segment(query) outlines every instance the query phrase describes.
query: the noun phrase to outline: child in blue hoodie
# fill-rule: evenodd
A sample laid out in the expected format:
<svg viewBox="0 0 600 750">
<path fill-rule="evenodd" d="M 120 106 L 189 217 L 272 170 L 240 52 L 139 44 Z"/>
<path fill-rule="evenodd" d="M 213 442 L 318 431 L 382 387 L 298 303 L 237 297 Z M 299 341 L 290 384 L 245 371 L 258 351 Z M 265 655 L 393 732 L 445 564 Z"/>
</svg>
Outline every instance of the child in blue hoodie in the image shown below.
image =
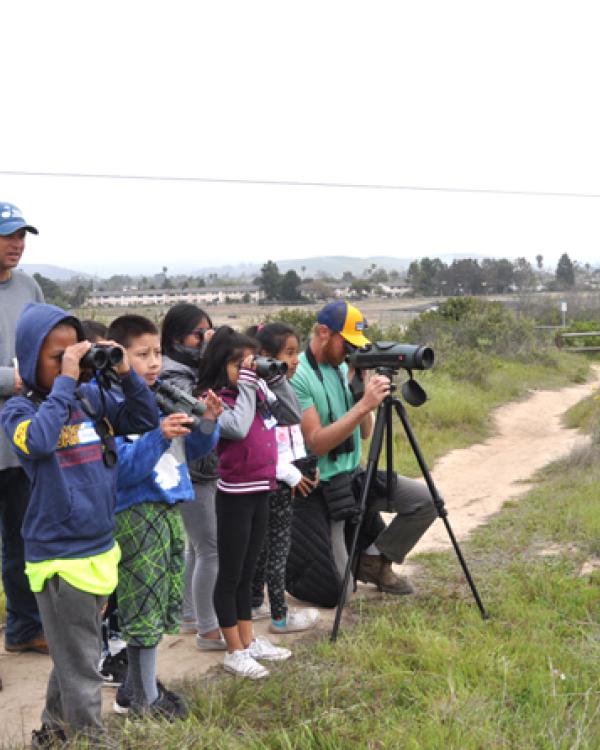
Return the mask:
<svg viewBox="0 0 600 750">
<path fill-rule="evenodd" d="M 117 593 L 122 634 L 127 644 L 128 668 L 126 682 L 118 689 L 114 710 L 119 713 L 131 712 L 169 718 L 183 718 L 188 711 L 179 696 L 163 687 L 156 679 L 157 647 L 164 633 L 178 633 L 183 596 L 184 540 L 182 520 L 176 504 L 196 498 L 186 463 L 213 451 L 219 438 L 219 427 L 215 420 L 222 410 L 220 399 L 210 391 L 207 395 L 203 429 L 189 431 L 189 415 L 180 412 L 164 416 L 158 428 L 141 436 L 131 435 L 118 442 L 119 466 L 117 484 L 117 539 L 122 550 Z M 151 387 L 156 385 L 162 366 L 159 333 L 153 322 L 139 315 L 123 315 L 109 326 L 108 336 L 124 346 L 133 369 Z"/>
<path fill-rule="evenodd" d="M 130 367 L 126 353 L 116 369 L 124 398 L 116 399 L 113 389 L 106 391 L 93 382 L 80 383 L 80 360 L 92 345 L 85 338 L 79 321 L 61 308 L 33 302 L 25 307 L 16 328 L 16 353 L 23 384 L 23 393 L 8 400 L 1 414 L 2 425 L 30 481 L 33 490 L 22 528 L 25 547 L 26 573 L 37 600 L 53 663 L 42 718 L 42 729 L 33 733 L 33 747 L 44 747 L 80 731 L 93 739 L 102 733 L 101 710 L 101 679 L 97 670 L 100 654 L 100 622 L 107 595 L 116 587 L 119 548 L 113 537 L 116 474 L 114 435 L 155 429 L 159 417 L 152 393 Z"/>
</svg>

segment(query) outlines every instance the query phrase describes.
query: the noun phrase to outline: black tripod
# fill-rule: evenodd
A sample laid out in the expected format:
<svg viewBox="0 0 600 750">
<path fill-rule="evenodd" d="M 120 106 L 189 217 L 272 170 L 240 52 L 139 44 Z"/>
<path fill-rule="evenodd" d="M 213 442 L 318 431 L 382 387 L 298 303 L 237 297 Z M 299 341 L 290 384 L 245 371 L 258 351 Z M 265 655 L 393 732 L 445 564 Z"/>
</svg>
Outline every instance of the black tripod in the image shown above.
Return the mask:
<svg viewBox="0 0 600 750">
<path fill-rule="evenodd" d="M 390 394 L 380 405 L 378 409 L 367 462 L 365 478 L 360 498 L 358 521 L 354 528 L 342 585 L 341 594 L 331 635 L 331 642 L 335 642 L 337 638 L 348 585 L 356 556 L 356 551 L 361 522 L 367 506 L 367 500 L 383 445 L 384 433 L 386 437 L 387 481 L 387 495 L 391 494 L 393 483 L 393 438 L 392 409 L 396 410 L 427 485 L 439 518 L 443 521 L 470 588 L 483 618 L 488 620 L 488 616 L 449 522 L 448 515 L 443 500 L 439 495 L 415 437 L 404 406 L 399 398 Z M 403 394 L 408 402 L 416 406 L 425 402 L 425 394 L 410 374 L 410 379 L 403 386 Z M 376 373 L 384 375 L 392 380 L 397 371 L 386 368 L 378 368 Z M 392 382 L 391 390 L 395 391 L 395 386 Z"/>
</svg>

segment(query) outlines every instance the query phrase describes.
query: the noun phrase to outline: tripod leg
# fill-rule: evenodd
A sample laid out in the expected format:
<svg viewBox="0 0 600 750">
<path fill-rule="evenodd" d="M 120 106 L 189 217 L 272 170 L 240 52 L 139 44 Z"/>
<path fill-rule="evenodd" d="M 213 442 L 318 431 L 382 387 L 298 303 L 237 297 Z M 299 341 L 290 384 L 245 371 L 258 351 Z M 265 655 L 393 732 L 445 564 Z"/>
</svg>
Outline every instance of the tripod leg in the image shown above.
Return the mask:
<svg viewBox="0 0 600 750">
<path fill-rule="evenodd" d="M 391 414 L 390 405 L 385 402 L 379 406 L 370 447 L 363 487 L 359 504 L 360 510 L 358 520 L 354 528 L 342 585 L 340 598 L 337 607 L 335 619 L 330 638 L 331 642 L 336 642 L 346 597 L 346 593 L 355 556 L 360 527 L 366 506 L 367 498 L 374 474 L 376 470 L 382 445 L 386 416 L 391 420 Z"/>
<path fill-rule="evenodd" d="M 488 619 L 489 615 L 485 609 L 467 565 L 449 522 L 448 513 L 443 501 L 438 492 L 411 427 L 405 407 L 397 398 L 393 402 L 421 471 L 428 487 L 437 512 L 444 524 L 463 571 L 483 619 Z"/>
</svg>

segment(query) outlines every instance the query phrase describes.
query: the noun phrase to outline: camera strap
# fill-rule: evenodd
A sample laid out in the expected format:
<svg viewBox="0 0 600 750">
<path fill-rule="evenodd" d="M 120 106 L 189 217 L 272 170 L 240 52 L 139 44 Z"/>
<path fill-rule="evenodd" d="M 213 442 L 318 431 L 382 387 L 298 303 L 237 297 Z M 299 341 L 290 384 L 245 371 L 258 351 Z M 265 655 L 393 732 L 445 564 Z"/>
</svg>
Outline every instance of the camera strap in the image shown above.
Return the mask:
<svg viewBox="0 0 600 750">
<path fill-rule="evenodd" d="M 327 389 L 325 385 L 324 378 L 314 354 L 308 345 L 305 351 L 306 358 L 308 362 L 322 386 L 327 403 L 329 424 L 333 424 L 336 420 L 333 414 L 333 410 Z M 348 391 L 341 372 L 338 366 L 330 365 L 335 371 L 342 390 L 347 412 L 352 408 L 349 397 Z M 336 461 L 340 447 L 339 445 L 327 454 L 332 461 Z M 353 438 L 349 438 L 344 443 L 344 448 L 341 452 L 351 452 L 354 448 L 353 442 L 348 449 L 347 442 Z"/>
<path fill-rule="evenodd" d="M 305 353 L 308 362 L 321 384 L 328 404 L 328 417 L 330 424 L 336 421 L 333 415 L 331 403 L 321 370 L 312 350 L 307 346 Z M 343 393 L 347 410 L 350 410 L 351 406 L 349 401 L 347 388 L 338 366 L 330 365 L 336 373 Z"/>
</svg>

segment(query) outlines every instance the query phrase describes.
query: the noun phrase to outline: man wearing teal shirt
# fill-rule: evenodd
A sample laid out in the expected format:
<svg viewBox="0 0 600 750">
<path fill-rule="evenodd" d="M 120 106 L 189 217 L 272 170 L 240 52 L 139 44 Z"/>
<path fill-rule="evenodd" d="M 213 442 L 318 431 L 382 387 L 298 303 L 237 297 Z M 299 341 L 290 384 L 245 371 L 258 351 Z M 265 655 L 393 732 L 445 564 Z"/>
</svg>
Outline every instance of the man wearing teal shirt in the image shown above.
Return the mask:
<svg viewBox="0 0 600 750">
<path fill-rule="evenodd" d="M 363 332 L 367 324 L 359 310 L 343 301 L 328 303 L 320 310 L 307 350 L 302 355 L 292 382 L 303 411 L 302 429 L 307 447 L 319 456 L 321 484 L 315 492 L 323 498 L 330 519 L 332 551 L 338 572 L 342 575 L 347 559 L 344 537 L 345 520 L 352 516 L 357 504 L 356 484 L 351 481 L 359 469 L 362 439 L 369 438 L 373 425 L 372 413 L 390 393 L 390 379 L 380 374 L 366 380 L 363 396 L 355 403 L 348 386 L 349 375 L 345 357 L 354 348 L 370 343 Z M 391 496 L 369 497 L 362 536 L 367 538 L 366 547 L 361 553 L 357 577 L 362 581 L 376 584 L 379 589 L 394 594 L 407 594 L 413 591 L 410 582 L 392 572 L 392 562 L 401 563 L 437 516 L 427 487 L 421 482 L 398 476 Z M 396 513 L 394 520 L 385 528 L 378 511 Z"/>
</svg>

